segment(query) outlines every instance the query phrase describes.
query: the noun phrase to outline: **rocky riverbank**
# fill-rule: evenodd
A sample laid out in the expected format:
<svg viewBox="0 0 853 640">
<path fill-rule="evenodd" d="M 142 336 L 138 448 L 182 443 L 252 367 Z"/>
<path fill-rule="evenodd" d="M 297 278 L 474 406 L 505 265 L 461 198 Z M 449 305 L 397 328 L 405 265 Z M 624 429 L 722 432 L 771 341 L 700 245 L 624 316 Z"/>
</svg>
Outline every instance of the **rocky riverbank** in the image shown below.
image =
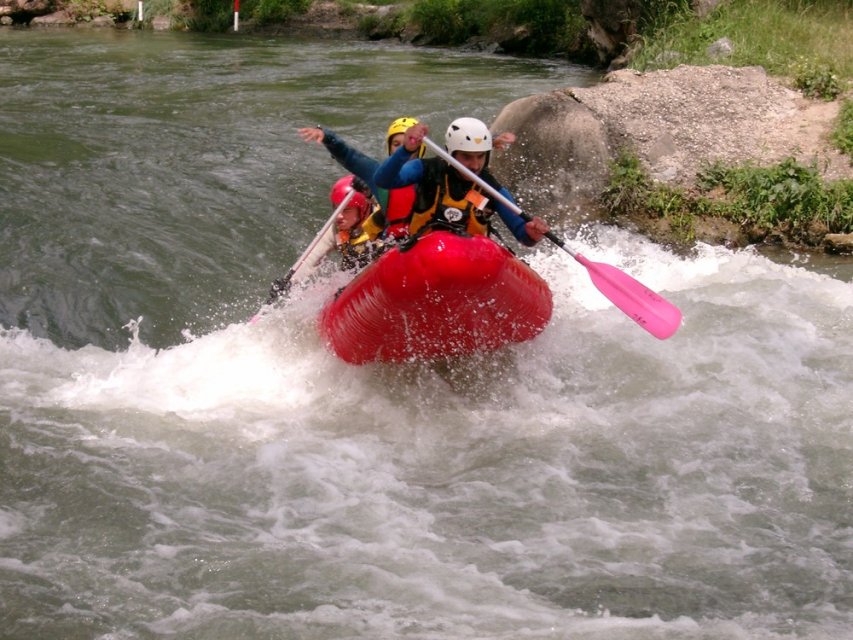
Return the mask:
<svg viewBox="0 0 853 640">
<path fill-rule="evenodd" d="M 513 190 L 522 194 L 531 210 L 548 211 L 561 202 L 562 217 L 572 223 L 611 219 L 599 200 L 609 180 L 608 165 L 624 147 L 632 150 L 653 180 L 689 191 L 694 189 L 698 170 L 708 164 L 771 166 L 791 157 L 805 166 L 815 165 L 824 181 L 853 180 L 853 163 L 832 145 L 830 137 L 841 103 L 809 99 L 787 86 L 784 79 L 770 78 L 761 67 L 737 68 L 719 65 L 700 67 L 683 65 L 674 69 L 643 73 L 625 69 L 608 74 L 604 83 L 588 88 L 567 88 L 519 100 L 507 106 L 494 123 L 494 129 L 515 131 L 521 144 L 495 159 L 494 169 Z M 716 217 L 700 217 L 695 220 L 695 239 L 711 243 L 742 246 L 755 241 L 740 224 Z M 798 247 L 845 251 L 853 249 L 852 237 L 831 237 L 827 246 L 826 229 L 816 228 L 807 245 L 781 228 L 766 233 L 766 240 Z M 630 225 L 662 243 L 673 242 L 668 220 L 637 213 L 615 223 Z"/>
</svg>

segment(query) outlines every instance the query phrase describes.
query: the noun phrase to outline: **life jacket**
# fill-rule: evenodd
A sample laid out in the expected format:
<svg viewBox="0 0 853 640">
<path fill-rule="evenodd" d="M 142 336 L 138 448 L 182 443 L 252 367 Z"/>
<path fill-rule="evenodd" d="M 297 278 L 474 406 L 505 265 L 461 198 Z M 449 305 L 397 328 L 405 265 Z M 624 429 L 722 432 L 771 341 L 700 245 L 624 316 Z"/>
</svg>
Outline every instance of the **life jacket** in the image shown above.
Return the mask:
<svg viewBox="0 0 853 640">
<path fill-rule="evenodd" d="M 416 196 L 416 190 L 414 184 L 391 190 L 380 189 L 377 198 L 384 213 L 385 221 L 384 237 L 397 239 L 408 235 L 412 214 L 412 209 Z"/>
<path fill-rule="evenodd" d="M 430 227 L 438 226 L 464 232 L 473 235 L 489 235 L 488 219 L 495 212 L 487 207 L 488 199 L 483 195 L 480 186 L 451 173 L 449 167 L 441 158 L 424 160 L 424 174 L 417 190 L 409 231 L 409 235 L 422 234 Z M 491 178 L 496 188 L 500 186 Z M 492 177 L 486 173 L 483 179 Z"/>
<path fill-rule="evenodd" d="M 377 234 L 369 232 L 362 226 L 346 231 L 338 231 L 336 238 L 337 247 L 342 257 L 341 270 L 349 270 L 355 268 L 362 268 L 371 262 L 383 252 L 385 248 L 384 243 L 376 238 Z"/>
</svg>

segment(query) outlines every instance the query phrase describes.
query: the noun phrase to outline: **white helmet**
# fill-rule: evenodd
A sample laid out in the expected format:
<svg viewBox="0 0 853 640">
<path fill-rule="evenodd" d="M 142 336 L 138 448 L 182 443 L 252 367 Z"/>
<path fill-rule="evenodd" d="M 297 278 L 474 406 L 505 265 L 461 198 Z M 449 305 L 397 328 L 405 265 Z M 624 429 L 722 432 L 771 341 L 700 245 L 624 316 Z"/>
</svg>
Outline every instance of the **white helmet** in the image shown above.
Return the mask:
<svg viewBox="0 0 853 640">
<path fill-rule="evenodd" d="M 455 120 L 448 127 L 445 138 L 445 146 L 450 154 L 456 151 L 475 152 L 490 152 L 492 148 L 492 136 L 487 126 L 480 120 L 469 117 L 463 117 Z"/>
</svg>

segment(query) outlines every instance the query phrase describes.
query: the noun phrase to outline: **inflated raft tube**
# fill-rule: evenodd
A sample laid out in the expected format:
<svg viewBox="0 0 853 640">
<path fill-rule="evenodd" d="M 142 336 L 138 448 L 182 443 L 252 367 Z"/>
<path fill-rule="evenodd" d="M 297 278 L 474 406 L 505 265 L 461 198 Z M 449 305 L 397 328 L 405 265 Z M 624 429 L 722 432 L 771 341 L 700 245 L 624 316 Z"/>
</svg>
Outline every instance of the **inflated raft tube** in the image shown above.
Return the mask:
<svg viewBox="0 0 853 640">
<path fill-rule="evenodd" d="M 546 282 L 534 271 L 504 248 L 484 236 L 462 236 L 446 231 L 434 231 L 421 237 L 409 249 L 392 248 L 360 273 L 322 308 L 319 318 L 319 332 L 332 352 L 348 363 L 427 361 L 497 350 L 507 344 L 527 341 L 539 334 L 550 320 L 553 308 L 552 294 Z"/>
</svg>

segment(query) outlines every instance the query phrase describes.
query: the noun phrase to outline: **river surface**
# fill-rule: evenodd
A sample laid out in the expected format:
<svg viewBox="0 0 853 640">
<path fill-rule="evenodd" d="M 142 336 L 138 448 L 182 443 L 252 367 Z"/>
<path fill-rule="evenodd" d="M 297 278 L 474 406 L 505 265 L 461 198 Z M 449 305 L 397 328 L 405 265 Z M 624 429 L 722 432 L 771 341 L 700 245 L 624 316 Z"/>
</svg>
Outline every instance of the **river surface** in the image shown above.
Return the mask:
<svg viewBox="0 0 853 640">
<path fill-rule="evenodd" d="M 853 289 L 850 277 L 807 261 L 782 265 L 756 253 L 704 246 L 690 259 L 674 255 L 631 233 L 603 227 L 564 231 L 573 249 L 628 272 L 682 308 L 685 323 L 672 339 L 658 342 L 607 302 L 578 263 L 548 244 L 523 253 L 555 291 L 555 317 L 539 338 L 491 355 L 442 364 L 350 367 L 326 352 L 313 327 L 316 315 L 340 277 L 317 281 L 253 325 L 247 324 L 274 278 L 288 270 L 328 215 L 328 188 L 342 173 L 321 147 L 301 142 L 294 129 L 320 122 L 377 157 L 387 124 L 400 114 L 422 117 L 439 132 L 460 114 L 491 121 L 507 102 L 532 93 L 598 81 L 593 71 L 564 64 L 377 44 L 113 31 L 37 31 L 0 31 L 0 636 L 4 639 L 306 639 L 839 640 L 853 638 Z"/>
</svg>

